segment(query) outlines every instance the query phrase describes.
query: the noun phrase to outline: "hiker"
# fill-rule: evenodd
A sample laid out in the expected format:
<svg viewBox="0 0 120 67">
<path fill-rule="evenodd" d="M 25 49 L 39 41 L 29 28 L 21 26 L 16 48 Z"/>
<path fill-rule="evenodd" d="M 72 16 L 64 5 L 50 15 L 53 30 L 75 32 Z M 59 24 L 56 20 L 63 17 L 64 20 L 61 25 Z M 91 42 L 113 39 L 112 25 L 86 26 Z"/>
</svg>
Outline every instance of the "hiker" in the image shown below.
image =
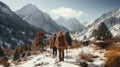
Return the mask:
<svg viewBox="0 0 120 67">
<path fill-rule="evenodd" d="M 64 49 L 67 49 L 68 47 L 67 42 L 65 36 L 64 36 L 62 31 L 60 31 L 58 36 L 56 40 L 56 46 L 59 52 L 59 59 L 60 63 L 62 61 L 64 61 Z"/>
<path fill-rule="evenodd" d="M 53 57 L 56 57 L 57 55 L 57 49 L 55 43 L 57 35 L 55 33 L 52 38 L 51 45 L 52 50 L 53 48 Z"/>
<path fill-rule="evenodd" d="M 44 45 L 45 43 L 44 42 L 47 37 L 46 37 L 44 32 L 38 32 L 38 39 L 39 43 L 38 44 L 42 51 L 44 51 Z"/>
</svg>

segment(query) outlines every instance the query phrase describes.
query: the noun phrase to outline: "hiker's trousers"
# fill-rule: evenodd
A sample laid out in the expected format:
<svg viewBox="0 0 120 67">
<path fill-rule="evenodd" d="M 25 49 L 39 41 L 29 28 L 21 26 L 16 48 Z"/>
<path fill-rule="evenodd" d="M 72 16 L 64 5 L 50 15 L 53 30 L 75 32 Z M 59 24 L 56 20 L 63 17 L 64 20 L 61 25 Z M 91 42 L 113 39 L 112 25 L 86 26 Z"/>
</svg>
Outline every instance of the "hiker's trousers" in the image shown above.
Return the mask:
<svg viewBox="0 0 120 67">
<path fill-rule="evenodd" d="M 59 53 L 59 61 L 64 61 L 64 49 L 60 49 L 62 48 L 58 49 Z"/>
</svg>

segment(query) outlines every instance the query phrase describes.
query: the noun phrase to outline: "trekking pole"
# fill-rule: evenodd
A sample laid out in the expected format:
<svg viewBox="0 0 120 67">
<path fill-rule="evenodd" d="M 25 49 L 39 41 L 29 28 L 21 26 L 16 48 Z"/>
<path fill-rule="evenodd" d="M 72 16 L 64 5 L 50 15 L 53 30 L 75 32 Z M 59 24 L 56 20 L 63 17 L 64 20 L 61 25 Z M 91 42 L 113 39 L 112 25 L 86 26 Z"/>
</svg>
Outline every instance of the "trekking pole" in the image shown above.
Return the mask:
<svg viewBox="0 0 120 67">
<path fill-rule="evenodd" d="M 67 60 L 67 48 L 66 50 L 66 62 Z"/>
</svg>

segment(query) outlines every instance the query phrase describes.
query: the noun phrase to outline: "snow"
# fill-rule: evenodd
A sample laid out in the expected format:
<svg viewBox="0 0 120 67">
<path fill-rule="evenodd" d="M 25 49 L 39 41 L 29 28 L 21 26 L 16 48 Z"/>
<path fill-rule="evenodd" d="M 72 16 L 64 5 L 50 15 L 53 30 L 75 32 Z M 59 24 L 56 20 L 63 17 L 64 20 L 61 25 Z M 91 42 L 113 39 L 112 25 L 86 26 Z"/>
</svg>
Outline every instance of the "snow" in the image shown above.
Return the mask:
<svg viewBox="0 0 120 67">
<path fill-rule="evenodd" d="M 105 61 L 96 61 L 92 63 L 89 63 L 88 61 L 88 67 L 105 67 L 104 64 L 105 66 Z"/>
<path fill-rule="evenodd" d="M 0 67 L 5 67 L 2 65 L 0 65 Z"/>
<path fill-rule="evenodd" d="M 120 24 L 118 24 L 114 25 L 114 26 L 110 28 L 111 32 L 113 35 L 114 36 L 120 36 Z"/>
<path fill-rule="evenodd" d="M 81 31 L 85 28 L 80 22 L 80 21 L 75 18 L 72 18 L 66 19 L 62 17 L 61 17 L 56 20 L 56 21 L 58 25 L 61 25 L 65 27 L 69 30 L 73 32 L 80 31 Z"/>
<path fill-rule="evenodd" d="M 43 67 L 60 67 L 58 66 L 63 67 L 67 67 L 65 66 L 74 67 L 80 67 L 80 66 L 73 64 L 75 63 L 75 59 L 71 58 L 73 59 L 67 59 L 70 57 L 66 58 L 68 57 L 65 57 L 65 61 L 63 62 L 58 62 L 58 57 L 54 58 L 51 56 L 51 53 L 43 52 L 45 53 L 40 54 L 36 56 L 37 55 L 32 55 L 31 58 L 31 60 L 28 60 L 28 61 L 24 63 L 25 62 L 21 62 L 24 64 L 18 65 L 16 66 L 21 67 L 33 67 L 38 64 L 42 65 L 40 66 Z M 69 53 L 67 54 L 73 56 L 72 55 L 71 53 L 69 54 Z M 71 50 L 67 51 L 69 52 L 70 51 L 71 52 Z M 74 58 L 75 58 L 75 57 L 74 56 Z"/>
<path fill-rule="evenodd" d="M 104 57 L 105 50 L 95 50 L 94 48 L 95 46 L 91 44 L 90 46 L 87 46 L 76 49 L 71 49 L 65 50 L 65 56 L 64 61 L 60 62 L 59 61 L 58 56 L 54 58 L 52 56 L 52 50 L 48 49 L 46 49 L 48 50 L 42 53 L 40 53 L 36 55 L 32 55 L 27 58 L 30 58 L 26 61 L 22 61 L 21 64 L 17 65 L 12 64 L 12 66 L 11 67 L 17 66 L 18 67 L 83 67 L 78 65 L 77 66 L 77 61 L 76 61 L 78 54 L 82 52 L 86 53 L 90 53 L 96 56 L 97 54 L 98 58 L 94 58 L 94 61 L 92 62 L 88 62 L 87 60 L 88 67 L 104 67 L 105 62 L 106 61 L 102 59 L 106 59 Z"/>
<path fill-rule="evenodd" d="M 91 38 L 92 34 L 92 33 L 96 28 L 97 30 L 98 24 L 97 24 L 93 26 L 84 30 L 78 34 L 76 35 L 76 39 L 80 41 L 81 39 L 82 41 L 85 35 L 89 40 Z"/>
<path fill-rule="evenodd" d="M 65 67 L 82 67 L 80 66 L 74 65 L 69 63 L 63 62 L 61 62 L 62 65 L 60 66 Z"/>
</svg>

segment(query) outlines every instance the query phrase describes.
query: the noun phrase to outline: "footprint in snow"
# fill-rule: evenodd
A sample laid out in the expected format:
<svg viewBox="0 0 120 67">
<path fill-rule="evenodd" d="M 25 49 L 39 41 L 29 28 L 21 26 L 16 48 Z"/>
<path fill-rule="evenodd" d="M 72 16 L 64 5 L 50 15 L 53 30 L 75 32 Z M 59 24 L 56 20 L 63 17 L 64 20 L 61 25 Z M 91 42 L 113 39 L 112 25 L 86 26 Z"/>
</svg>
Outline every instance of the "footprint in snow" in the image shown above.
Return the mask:
<svg viewBox="0 0 120 67">
<path fill-rule="evenodd" d="M 41 60 L 41 58 L 38 58 L 37 61 Z"/>
<path fill-rule="evenodd" d="M 57 63 L 56 65 L 57 67 L 61 67 L 63 66 L 59 63 Z"/>
</svg>

